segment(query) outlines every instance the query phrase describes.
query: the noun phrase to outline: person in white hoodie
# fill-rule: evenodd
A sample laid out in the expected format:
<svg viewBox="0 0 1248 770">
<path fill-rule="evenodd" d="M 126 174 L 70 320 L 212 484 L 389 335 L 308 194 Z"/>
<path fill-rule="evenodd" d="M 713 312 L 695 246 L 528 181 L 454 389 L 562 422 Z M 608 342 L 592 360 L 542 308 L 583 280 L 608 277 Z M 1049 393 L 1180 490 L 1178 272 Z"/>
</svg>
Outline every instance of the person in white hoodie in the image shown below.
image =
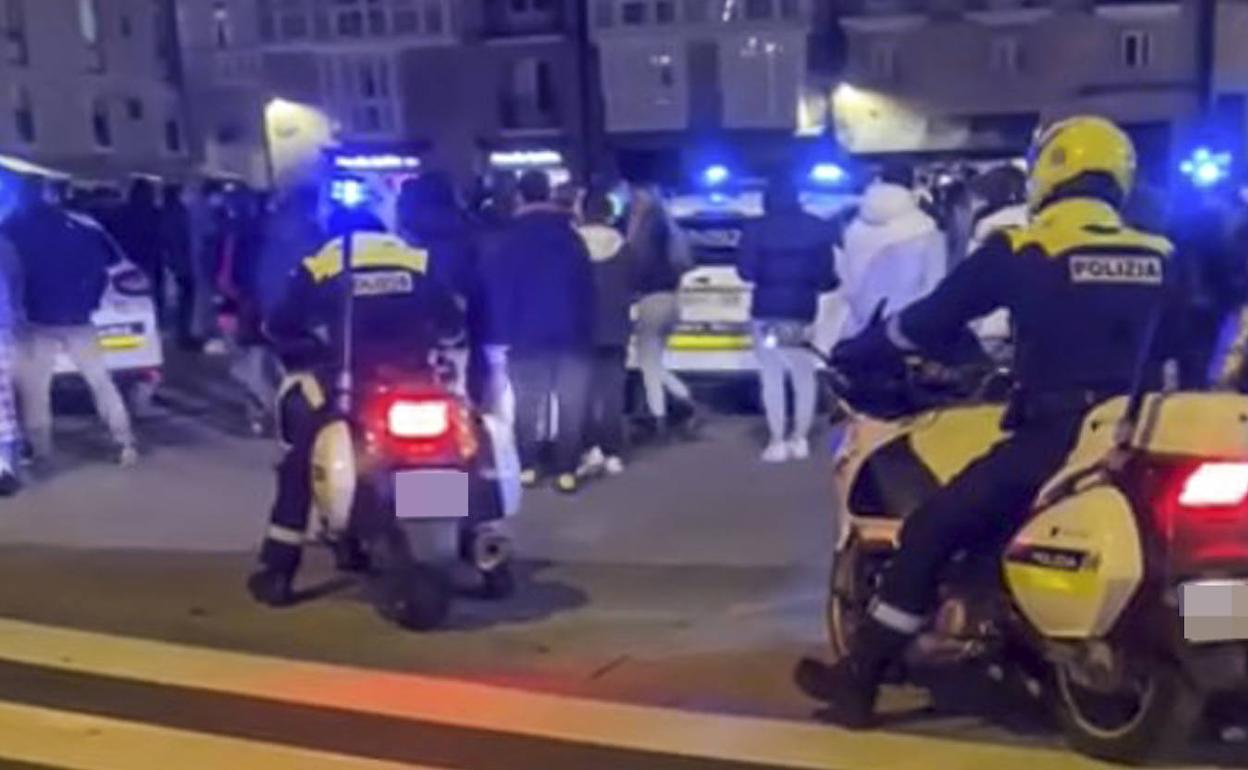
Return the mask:
<svg viewBox="0 0 1248 770">
<path fill-rule="evenodd" d="M 843 248 L 836 269 L 842 280 L 842 292 L 848 308 L 848 315 L 840 335 L 843 340 L 855 336 L 870 324 L 877 311 L 892 315 L 927 295 L 945 276 L 948 266 L 948 250 L 945 238 L 932 218 L 922 210 L 912 189 L 912 174 L 907 168 L 889 168 L 864 192 L 857 218 L 846 229 Z"/>
<path fill-rule="evenodd" d="M 1010 163 L 993 168 L 973 181 L 972 190 L 977 211 L 968 253 L 972 254 L 979 250 L 990 236 L 1004 229 L 1024 226 L 1029 222 L 1030 214 L 1026 201 L 1026 175 L 1022 170 Z M 986 351 L 995 361 L 1008 360 L 1011 334 L 1011 323 L 1009 311 L 999 310 L 973 324 L 975 331 Z"/>
<path fill-rule="evenodd" d="M 590 191 L 582 203 L 584 224 L 577 229 L 586 246 L 592 263 L 595 296 L 592 341 L 593 345 L 590 393 L 587 406 L 587 450 L 579 475 L 618 474 L 624 470 L 624 421 L 627 351 L 632 329 L 630 317 L 636 261 L 632 248 L 622 234 L 610 224 L 614 213 L 610 199 L 604 192 Z"/>
</svg>

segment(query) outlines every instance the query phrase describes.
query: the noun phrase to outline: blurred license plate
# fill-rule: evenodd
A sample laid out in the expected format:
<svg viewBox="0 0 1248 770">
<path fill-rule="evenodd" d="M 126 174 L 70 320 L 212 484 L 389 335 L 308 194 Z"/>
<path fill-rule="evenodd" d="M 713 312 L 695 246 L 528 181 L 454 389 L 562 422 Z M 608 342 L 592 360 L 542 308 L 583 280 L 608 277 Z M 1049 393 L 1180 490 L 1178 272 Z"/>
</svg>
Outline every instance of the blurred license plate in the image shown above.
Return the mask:
<svg viewBox="0 0 1248 770">
<path fill-rule="evenodd" d="M 1185 637 L 1190 642 L 1211 642 L 1248 640 L 1248 580 L 1212 580 L 1185 583 L 1181 588 L 1180 595 Z"/>
<path fill-rule="evenodd" d="M 399 519 L 462 519 L 468 517 L 468 474 L 463 471 L 440 469 L 400 471 L 394 474 L 394 510 Z"/>
<path fill-rule="evenodd" d="M 738 292 L 724 291 L 706 292 L 689 292 L 680 296 L 680 313 L 682 321 L 695 322 L 742 321 L 748 320 L 748 304 L 746 295 Z"/>
</svg>

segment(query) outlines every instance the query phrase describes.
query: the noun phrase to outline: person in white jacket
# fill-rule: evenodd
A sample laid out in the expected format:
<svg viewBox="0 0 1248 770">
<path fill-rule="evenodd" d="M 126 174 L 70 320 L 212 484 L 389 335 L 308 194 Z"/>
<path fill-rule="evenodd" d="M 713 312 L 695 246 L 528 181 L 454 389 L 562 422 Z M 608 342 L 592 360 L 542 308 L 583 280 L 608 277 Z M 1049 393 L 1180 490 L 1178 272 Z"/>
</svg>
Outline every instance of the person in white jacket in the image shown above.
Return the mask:
<svg viewBox="0 0 1248 770">
<path fill-rule="evenodd" d="M 946 240 L 933 219 L 921 209 L 910 185 L 910 173 L 903 169 L 889 169 L 864 192 L 858 215 L 845 231 L 843 248 L 837 267 L 843 282 L 842 291 L 849 313 L 840 335 L 843 340 L 855 336 L 869 324 L 877 311 L 893 314 L 930 293 L 946 274 L 948 259 Z"/>
<path fill-rule="evenodd" d="M 1026 201 L 1026 174 L 1011 163 L 994 168 L 977 178 L 972 185 L 977 211 L 968 253 L 974 254 L 993 234 L 1005 229 L 1024 226 L 1029 222 L 1030 213 Z M 993 360 L 1003 361 L 1007 358 L 1011 336 L 1011 320 L 1007 310 L 999 310 L 974 323 L 974 331 Z"/>
</svg>

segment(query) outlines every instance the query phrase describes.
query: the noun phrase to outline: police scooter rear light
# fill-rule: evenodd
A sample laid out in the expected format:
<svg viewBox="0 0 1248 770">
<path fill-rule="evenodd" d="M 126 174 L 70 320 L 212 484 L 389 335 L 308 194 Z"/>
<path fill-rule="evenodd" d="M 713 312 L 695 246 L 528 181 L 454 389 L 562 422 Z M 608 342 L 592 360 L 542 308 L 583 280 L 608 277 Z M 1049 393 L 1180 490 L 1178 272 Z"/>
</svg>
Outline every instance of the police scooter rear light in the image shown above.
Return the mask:
<svg viewBox="0 0 1248 770">
<path fill-rule="evenodd" d="M 1240 462 L 1203 462 L 1187 478 L 1179 494 L 1178 502 L 1183 508 L 1196 509 L 1217 509 L 1242 505 L 1248 498 L 1248 463 Z"/>
<path fill-rule="evenodd" d="M 401 439 L 434 439 L 445 435 L 451 429 L 451 406 L 446 400 L 415 400 L 397 399 L 389 405 L 387 412 L 387 429 L 391 436 Z"/>
</svg>

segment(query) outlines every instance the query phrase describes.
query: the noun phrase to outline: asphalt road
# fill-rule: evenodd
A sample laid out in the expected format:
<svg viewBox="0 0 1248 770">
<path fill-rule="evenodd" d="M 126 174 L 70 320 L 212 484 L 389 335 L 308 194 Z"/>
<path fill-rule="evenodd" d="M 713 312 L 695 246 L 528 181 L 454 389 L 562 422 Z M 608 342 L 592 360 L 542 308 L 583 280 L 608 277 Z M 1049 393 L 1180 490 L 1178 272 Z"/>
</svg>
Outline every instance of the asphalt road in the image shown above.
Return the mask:
<svg viewBox="0 0 1248 770">
<path fill-rule="evenodd" d="M 97 634 L 72 643 L 89 650 L 120 640 L 173 645 L 289 662 L 438 678 L 570 698 L 741 718 L 745 736 L 753 719 L 781 720 L 774 729 L 811 729 L 814 706 L 791 687 L 788 676 L 797 657 L 822 650 L 823 608 L 834 515 L 826 450 L 808 462 L 774 467 L 757 462 L 759 422 L 743 415 L 713 419 L 701 440 L 640 451 L 624 477 L 599 481 L 569 499 L 544 490 L 531 494 L 513 524 L 523 580 L 517 597 L 501 604 L 465 600 L 457 604 L 448 628 L 422 636 L 400 631 L 378 617 L 361 582 L 335 574 L 325 554 L 313 552 L 299 582 L 308 599 L 286 611 L 253 606 L 242 588 L 263 526 L 275 449 L 243 435 L 227 389 L 213 377 L 196 374 L 173 383 L 164 405 L 140 421 L 144 455 L 139 467 L 124 470 L 107 465 L 102 431 L 87 418 L 67 418 L 58 437 L 62 456 L 23 495 L 0 506 L 0 619 Z M 388 714 L 346 714 L 356 702 L 273 704 L 251 692 L 204 693 L 210 684 L 203 673 L 175 682 L 129 681 L 130 669 L 167 648 L 117 648 L 115 668 L 72 669 L 78 652 L 44 660 L 32 656 L 58 640 L 33 634 L 20 644 L 0 631 L 0 756 L 40 765 L 40 754 L 5 755 L 7 718 L 17 729 L 46 723 L 71 735 L 124 736 L 155 725 L 193 743 L 197 730 L 243 742 L 274 741 L 309 751 L 455 768 L 762 767 L 768 762 L 739 760 L 726 750 L 687 765 L 650 745 L 586 754 L 578 736 L 570 749 L 544 735 L 519 743 L 501 727 L 464 731 L 399 729 Z M 963 752 L 979 746 L 1007 746 L 1077 764 L 1059 749 L 1038 706 L 1000 701 L 990 687 L 958 678 L 938 713 L 915 691 L 889 692 L 890 732 L 966 742 L 939 750 L 961 767 Z M 916 755 L 890 744 L 866 752 L 901 768 Z M 326 707 L 350 724 L 350 741 L 326 728 Z M 843 760 L 774 766 L 867 766 L 849 749 Z M 1208 756 L 1216 764 L 1248 765 L 1248 750 Z M 318 766 L 301 754 L 291 767 Z M 51 766 L 97 767 L 88 760 Z M 254 767 L 280 766 L 272 756 Z M 799 738 L 814 746 L 814 731 Z"/>
</svg>

